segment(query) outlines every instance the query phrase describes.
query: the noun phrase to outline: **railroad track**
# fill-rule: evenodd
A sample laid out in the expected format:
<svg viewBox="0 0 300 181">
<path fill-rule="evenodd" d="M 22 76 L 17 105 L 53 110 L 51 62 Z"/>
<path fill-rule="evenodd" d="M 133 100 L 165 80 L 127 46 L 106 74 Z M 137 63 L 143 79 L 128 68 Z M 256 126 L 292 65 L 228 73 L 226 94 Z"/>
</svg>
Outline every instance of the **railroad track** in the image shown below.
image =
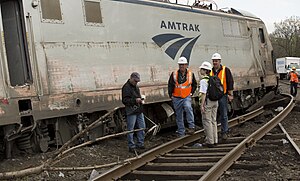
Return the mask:
<svg viewBox="0 0 300 181">
<path fill-rule="evenodd" d="M 251 147 L 267 133 L 271 130 L 286 117 L 289 112 L 294 108 L 294 101 L 292 96 L 286 94 L 284 96 L 289 98 L 289 101 L 283 110 L 260 128 L 247 137 L 232 137 L 219 144 L 215 148 L 195 147 L 189 145 L 195 143 L 203 134 L 204 130 L 200 130 L 195 133 L 196 134 L 176 139 L 146 152 L 139 156 L 134 160 L 115 167 L 93 179 L 96 180 L 140 180 L 217 180 L 247 149 Z M 229 121 L 229 126 L 232 127 L 241 124 L 260 115 L 265 111 L 262 107 L 258 109 L 242 116 L 240 116 Z M 272 102 L 276 105 L 276 100 Z M 279 99 L 283 101 L 285 99 Z"/>
<path fill-rule="evenodd" d="M 300 154 L 300 151 L 299 146 L 295 143 L 293 139 L 290 135 L 282 125 L 280 122 L 278 125 L 279 126 L 281 130 L 284 134 L 289 143 L 291 144 L 293 148 L 296 152 L 299 158 Z"/>
<path fill-rule="evenodd" d="M 282 180 L 283 177 L 285 181 L 286 180 L 299 180 L 300 176 L 300 171 L 299 167 L 300 161 L 300 151 L 298 147 L 282 125 L 280 123 L 255 144 L 252 148 L 245 151 L 239 158 L 239 159 L 218 179 L 222 181 L 243 180 L 247 179 L 248 180 Z M 282 171 L 286 170 L 287 172 Z"/>
</svg>

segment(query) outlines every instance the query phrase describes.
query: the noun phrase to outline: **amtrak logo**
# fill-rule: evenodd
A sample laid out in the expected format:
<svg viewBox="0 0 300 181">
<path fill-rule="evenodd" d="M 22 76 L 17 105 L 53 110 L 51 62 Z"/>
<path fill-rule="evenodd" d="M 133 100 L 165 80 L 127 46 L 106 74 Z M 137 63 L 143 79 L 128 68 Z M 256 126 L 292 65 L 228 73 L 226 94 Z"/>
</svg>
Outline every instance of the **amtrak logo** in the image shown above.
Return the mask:
<svg viewBox="0 0 300 181">
<path fill-rule="evenodd" d="M 191 24 L 180 22 L 164 21 L 162 21 L 161 24 L 160 28 L 162 29 L 175 30 L 189 31 L 192 32 L 190 31 L 196 32 L 200 32 L 200 25 L 196 24 Z"/>
<path fill-rule="evenodd" d="M 189 61 L 192 49 L 193 49 L 194 45 L 198 39 L 201 35 L 198 36 L 193 38 L 186 38 L 183 36 L 179 34 L 161 34 L 156 36 L 155 36 L 151 39 L 160 47 L 161 47 L 166 44 L 166 43 L 171 41 L 176 40 L 176 41 L 167 47 L 166 48 L 165 53 L 174 60 L 179 51 L 182 47 L 184 47 L 180 56 L 181 57 L 182 56 L 186 57 L 188 61 Z"/>
</svg>

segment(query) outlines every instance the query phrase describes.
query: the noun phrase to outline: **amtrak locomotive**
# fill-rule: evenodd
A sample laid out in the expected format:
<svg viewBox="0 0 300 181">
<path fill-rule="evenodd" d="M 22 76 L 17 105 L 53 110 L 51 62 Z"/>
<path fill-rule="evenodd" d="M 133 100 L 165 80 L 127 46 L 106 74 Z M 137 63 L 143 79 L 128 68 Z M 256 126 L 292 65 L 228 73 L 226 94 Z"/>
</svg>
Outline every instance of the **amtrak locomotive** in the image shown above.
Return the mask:
<svg viewBox="0 0 300 181">
<path fill-rule="evenodd" d="M 117 108 L 106 119 L 105 123 L 91 131 L 84 139 L 92 139 L 106 134 L 124 129 L 125 121 L 121 99 L 121 87 L 127 80 L 131 72 L 139 72 L 141 76 L 140 86 L 142 94 L 146 95 L 145 115 L 151 120 L 164 126 L 174 125 L 174 116 L 167 90 L 167 84 L 170 73 L 178 68 L 177 61 L 180 56 L 185 56 L 189 62 L 189 67 L 196 75 L 199 80 L 198 68 L 204 60 L 210 61 L 211 55 L 216 52 L 222 54 L 222 64 L 230 67 L 235 81 L 234 100 L 230 110 L 240 110 L 250 106 L 267 93 L 274 90 L 277 84 L 277 80 L 272 59 L 272 47 L 264 24 L 262 20 L 247 12 L 230 9 L 226 12 L 218 10 L 207 9 L 203 6 L 190 6 L 171 3 L 167 1 L 151 0 L 1 0 L 0 5 L 0 125 L 0 130 L 3 150 L 9 158 L 13 151 L 17 149 L 28 151 L 47 151 L 49 145 L 62 145 L 80 130 L 111 110 Z"/>
</svg>

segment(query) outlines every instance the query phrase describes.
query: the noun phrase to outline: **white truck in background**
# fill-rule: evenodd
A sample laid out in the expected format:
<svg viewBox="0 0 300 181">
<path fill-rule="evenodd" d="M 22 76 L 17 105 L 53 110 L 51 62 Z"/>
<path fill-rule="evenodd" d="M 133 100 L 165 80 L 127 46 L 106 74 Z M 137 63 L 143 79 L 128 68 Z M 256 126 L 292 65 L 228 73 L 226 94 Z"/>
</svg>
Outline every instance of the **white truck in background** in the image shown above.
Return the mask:
<svg viewBox="0 0 300 181">
<path fill-rule="evenodd" d="M 292 68 L 293 67 L 295 67 L 298 74 L 299 76 L 300 74 L 300 57 L 283 57 L 281 58 L 277 58 L 276 61 L 276 70 L 279 75 L 281 80 L 285 78 L 289 79 L 288 78 L 288 75 Z"/>
</svg>

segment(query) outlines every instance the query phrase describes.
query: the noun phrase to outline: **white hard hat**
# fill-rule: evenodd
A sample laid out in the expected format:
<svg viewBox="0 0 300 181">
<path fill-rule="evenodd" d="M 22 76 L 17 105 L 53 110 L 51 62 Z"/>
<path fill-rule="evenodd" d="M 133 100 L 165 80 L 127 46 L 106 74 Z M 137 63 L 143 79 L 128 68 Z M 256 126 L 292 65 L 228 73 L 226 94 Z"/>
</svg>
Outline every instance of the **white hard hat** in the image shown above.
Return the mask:
<svg viewBox="0 0 300 181">
<path fill-rule="evenodd" d="M 212 70 L 212 66 L 211 63 L 210 63 L 206 61 L 202 63 L 202 64 L 199 68 L 201 69 Z"/>
<path fill-rule="evenodd" d="M 217 59 L 221 60 L 221 55 L 219 53 L 215 53 L 213 54 L 211 59 L 213 60 Z"/>
<path fill-rule="evenodd" d="M 188 62 L 186 58 L 184 57 L 180 57 L 178 60 L 178 64 L 188 64 Z"/>
</svg>

